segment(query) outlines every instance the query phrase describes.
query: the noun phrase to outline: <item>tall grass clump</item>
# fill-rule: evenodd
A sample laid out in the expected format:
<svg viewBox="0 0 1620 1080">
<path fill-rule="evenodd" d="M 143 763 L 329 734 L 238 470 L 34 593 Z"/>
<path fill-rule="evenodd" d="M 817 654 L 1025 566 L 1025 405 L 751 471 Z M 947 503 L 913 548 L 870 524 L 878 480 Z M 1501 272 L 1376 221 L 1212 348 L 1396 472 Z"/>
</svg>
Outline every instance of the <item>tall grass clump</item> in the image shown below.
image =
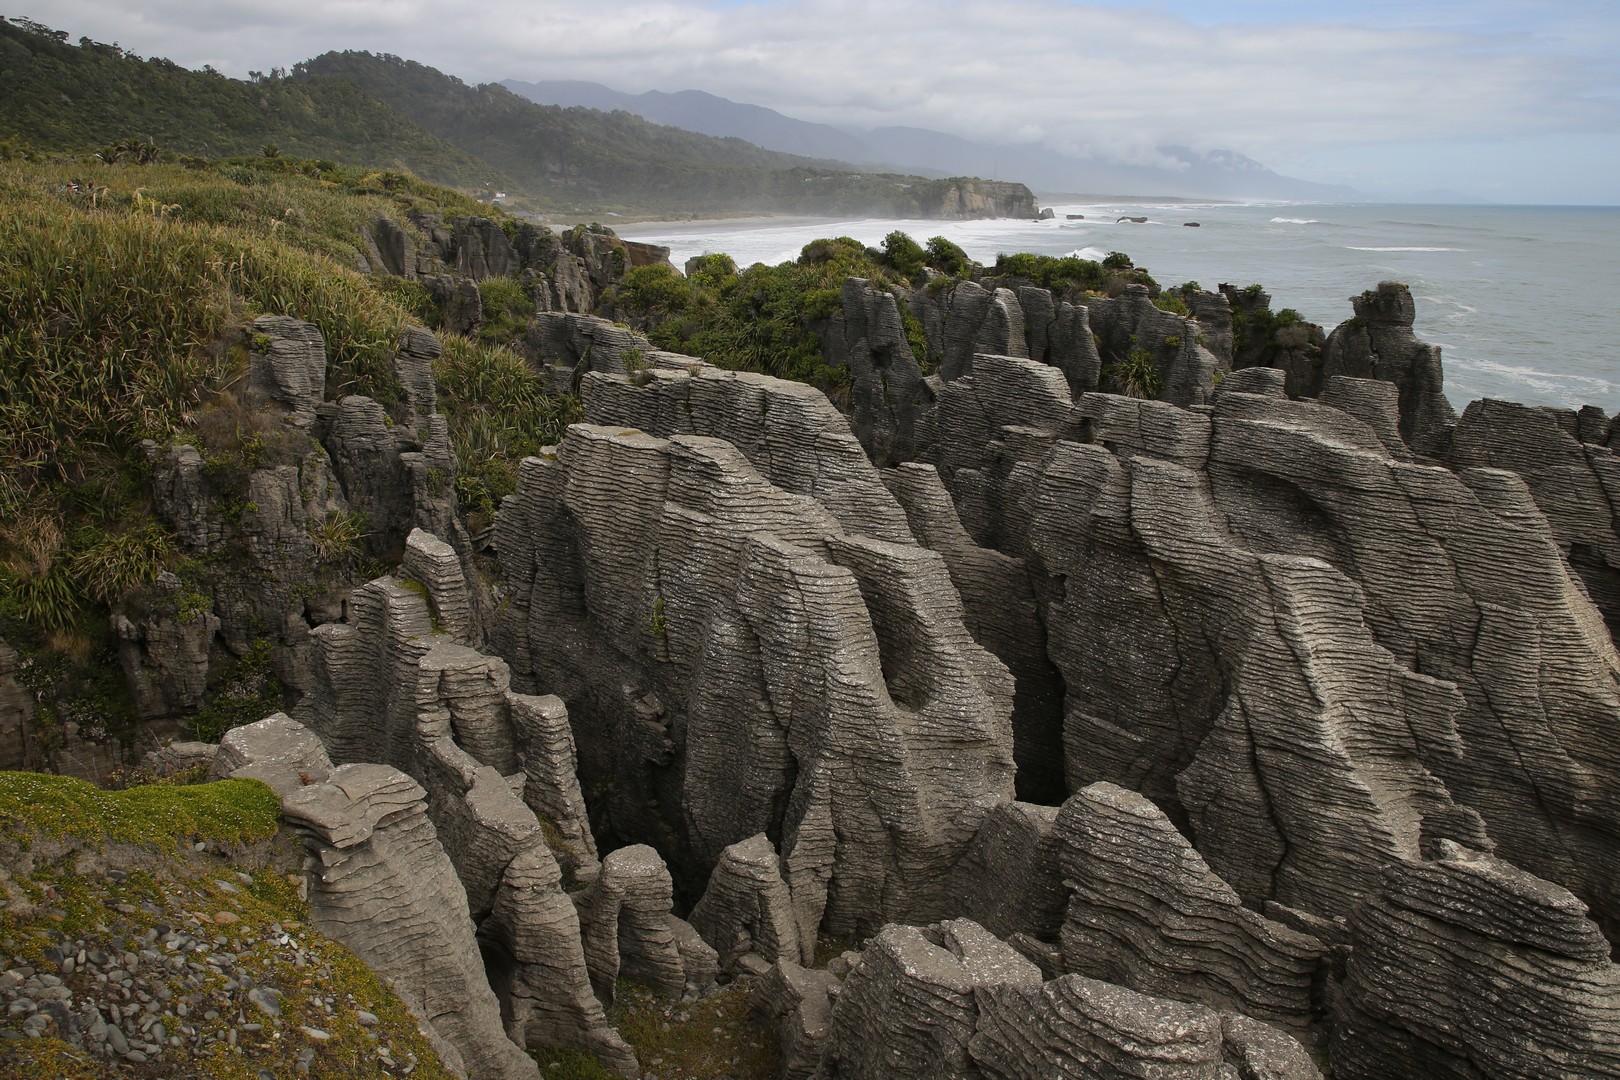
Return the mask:
<svg viewBox="0 0 1620 1080">
<path fill-rule="evenodd" d="M 63 179 L 64 171 L 0 163 L 0 308 L 9 315 L 0 325 L 0 473 L 7 477 L 0 496 L 11 504 L 42 484 L 77 482 L 100 461 L 125 456 L 141 438 L 166 439 L 181 429 L 208 390 L 242 371 L 247 356 L 237 329 L 257 313 L 288 313 L 318 324 L 328 340 L 336 391 L 367 393 L 387 402 L 399 396 L 391 361 L 408 317 L 400 305 L 367 285 L 364 277 L 320 253 L 287 242 L 293 234 L 190 220 L 209 190 L 237 186 L 218 174 L 207 184 L 183 184 L 184 170 L 174 169 L 176 187 L 155 194 L 144 187 L 119 192 L 90 180 Z M 283 210 L 295 216 L 308 199 Z"/>
<path fill-rule="evenodd" d="M 492 518 L 502 498 L 516 489 L 517 462 L 560 440 L 566 425 L 580 418 L 577 399 L 548 392 L 526 362 L 508 347 L 447 335 L 442 340 L 442 354 L 434 366 L 438 409 L 446 416 L 459 469 L 454 482 L 460 506 L 475 531 Z"/>
</svg>

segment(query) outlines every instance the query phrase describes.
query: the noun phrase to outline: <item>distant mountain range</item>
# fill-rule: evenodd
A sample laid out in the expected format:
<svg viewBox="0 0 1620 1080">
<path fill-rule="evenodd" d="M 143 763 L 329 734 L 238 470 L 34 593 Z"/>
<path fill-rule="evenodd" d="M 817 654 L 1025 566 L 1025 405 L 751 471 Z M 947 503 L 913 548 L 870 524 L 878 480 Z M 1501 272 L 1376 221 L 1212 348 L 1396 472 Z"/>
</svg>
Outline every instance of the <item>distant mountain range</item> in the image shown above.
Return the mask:
<svg viewBox="0 0 1620 1080">
<path fill-rule="evenodd" d="M 882 169 L 940 175 L 969 175 L 1017 180 L 1039 191 L 1054 193 L 1352 201 L 1367 197 L 1353 188 L 1284 177 L 1244 154 L 1222 150 L 1201 153 L 1178 145 L 1158 148 L 1176 166 L 1147 166 L 1112 163 L 1099 157 L 1074 157 L 1033 145 L 1000 145 L 977 142 L 946 133 L 914 127 L 888 127 L 865 131 L 802 121 L 761 106 L 739 103 L 700 91 L 625 93 L 597 83 L 582 81 L 524 81 L 509 79 L 501 84 L 515 93 L 541 104 L 627 112 L 653 122 L 713 136 L 739 138 L 771 150 L 810 157 L 845 161 Z"/>
</svg>

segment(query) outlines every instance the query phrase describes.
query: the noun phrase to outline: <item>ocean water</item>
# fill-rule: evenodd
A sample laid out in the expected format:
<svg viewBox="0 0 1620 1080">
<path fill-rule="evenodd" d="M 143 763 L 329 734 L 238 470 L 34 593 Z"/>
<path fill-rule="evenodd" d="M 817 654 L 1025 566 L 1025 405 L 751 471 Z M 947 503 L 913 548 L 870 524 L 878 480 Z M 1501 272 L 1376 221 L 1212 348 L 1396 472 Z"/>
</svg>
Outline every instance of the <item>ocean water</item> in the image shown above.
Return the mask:
<svg viewBox="0 0 1620 1080">
<path fill-rule="evenodd" d="M 1166 286 L 1194 280 L 1211 289 L 1221 282 L 1242 286 L 1258 282 L 1271 294 L 1273 310 L 1290 307 L 1329 330 L 1353 314 L 1348 298 L 1387 279 L 1405 282 L 1416 297 L 1418 337 L 1442 347 L 1447 395 L 1459 409 L 1479 396 L 1574 408 L 1589 403 L 1620 412 L 1620 208 L 1261 203 L 1125 203 L 1051 204 L 1056 217 L 1044 221 L 788 220 L 621 227 L 624 238 L 667 245 L 677 267 L 692 255 L 725 251 L 742 266 L 794 260 L 805 243 L 820 237 L 846 235 L 872 246 L 897 228 L 921 241 L 943 234 L 981 263 L 1012 251 L 1099 258 L 1121 250 Z M 1147 223 L 1120 222 L 1123 216 L 1147 216 Z"/>
</svg>

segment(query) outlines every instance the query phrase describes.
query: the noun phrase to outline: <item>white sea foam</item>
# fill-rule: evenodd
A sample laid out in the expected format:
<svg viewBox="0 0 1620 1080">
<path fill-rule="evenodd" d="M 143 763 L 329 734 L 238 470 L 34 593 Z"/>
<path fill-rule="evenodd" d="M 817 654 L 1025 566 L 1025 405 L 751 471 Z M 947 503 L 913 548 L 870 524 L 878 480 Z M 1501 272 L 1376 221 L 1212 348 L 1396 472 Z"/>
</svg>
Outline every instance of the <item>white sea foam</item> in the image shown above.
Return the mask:
<svg viewBox="0 0 1620 1080">
<path fill-rule="evenodd" d="M 1108 253 L 1099 248 L 1087 246 L 1070 252 L 1068 256 L 1099 262 L 1106 257 Z"/>
<path fill-rule="evenodd" d="M 1403 246 L 1366 247 L 1354 246 L 1347 246 L 1348 250 L 1372 252 L 1457 252 L 1467 250 L 1451 247 Z"/>
<path fill-rule="evenodd" d="M 1269 222 L 1279 224 L 1288 224 L 1307 225 L 1320 223 L 1318 219 L 1287 218 L 1285 217 L 1272 217 Z"/>
</svg>

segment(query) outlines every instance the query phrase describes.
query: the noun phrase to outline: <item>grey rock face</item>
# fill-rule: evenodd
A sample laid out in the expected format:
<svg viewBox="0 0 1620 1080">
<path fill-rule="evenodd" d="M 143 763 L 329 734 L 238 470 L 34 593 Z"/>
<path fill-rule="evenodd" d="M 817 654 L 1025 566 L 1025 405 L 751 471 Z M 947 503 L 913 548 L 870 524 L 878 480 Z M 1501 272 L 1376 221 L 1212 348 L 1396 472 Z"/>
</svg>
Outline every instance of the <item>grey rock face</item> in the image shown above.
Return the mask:
<svg viewBox="0 0 1620 1080">
<path fill-rule="evenodd" d="M 1100 382 L 1102 361 L 1089 321 L 1089 313 L 1085 306 L 1065 301 L 1054 300 L 1052 292 L 1037 287 L 1027 286 L 1017 290 L 1018 301 L 1024 312 L 1024 330 L 1029 358 L 1057 368 L 1062 371 L 1073 395 L 1096 390 Z M 1019 355 L 1007 349 L 991 349 L 986 351 L 1004 354 Z"/>
<path fill-rule="evenodd" d="M 1318 1011 L 1313 992 L 1327 950 L 1321 942 L 1271 921 L 1242 906 L 1239 896 L 1214 874 L 1158 808 L 1142 796 L 1108 783 L 1096 783 L 1070 797 L 1058 815 L 1053 834 L 1068 899 L 1061 935 L 1064 969 L 1157 996 L 1196 1002 L 1258 1018 L 1302 1027 Z"/>
<path fill-rule="evenodd" d="M 641 1075 L 634 1053 L 608 1021 L 588 977 L 578 912 L 562 886 L 562 871 L 546 847 L 530 847 L 516 857 L 505 869 L 485 934 L 503 941 L 510 952 L 510 966 L 489 972 L 506 1003 L 508 1035 L 520 1046 L 571 1045 L 592 1053 L 608 1068 L 630 1078 Z"/>
<path fill-rule="evenodd" d="M 594 887 L 581 899 L 585 957 L 599 997 L 611 1003 L 618 978 L 632 979 L 654 989 L 678 995 L 689 989 L 700 990 L 712 985 L 717 969 L 716 953 L 685 922 L 671 913 L 673 885 L 668 870 L 656 851 L 644 844 L 614 850 L 603 860 L 600 875 Z"/>
<path fill-rule="evenodd" d="M 960 919 L 930 927 L 890 926 L 870 941 L 836 999 L 819 1077 L 1007 1077 L 1192 1078 L 1222 1080 L 1233 1077 L 1314 1080 L 1320 1075 L 1294 1039 L 1255 1020 L 1198 1005 L 1164 1000 L 1074 974 L 1043 983 L 1038 969 L 976 924 Z"/>
<path fill-rule="evenodd" d="M 340 616 L 343 592 L 354 583 L 353 553 L 397 556 L 411 527 L 435 528 L 453 542 L 461 539 L 454 517 L 454 460 L 444 419 L 436 414 L 432 367 L 439 346 L 432 335 L 416 328 L 403 334 L 392 365 L 404 398 L 400 416 L 391 416 L 377 401 L 352 395 L 337 403 L 324 403 L 325 349 L 315 325 L 281 317 L 265 317 L 254 322 L 257 345 L 241 407 L 253 426 L 236 437 L 258 441 L 240 469 L 231 463 L 239 448 L 214 446 L 208 459 L 191 445 L 150 446 L 156 509 L 173 527 L 183 548 L 192 554 L 223 556 L 226 568 L 211 573 L 203 591 L 211 594 L 211 612 L 183 625 L 155 616 L 120 623 L 121 658 L 148 717 L 196 708 L 202 686 L 217 679 L 220 656 L 244 657 L 260 638 L 273 641 L 273 673 L 294 692 L 307 690 L 311 652 L 308 628 Z M 217 629 L 212 668 L 206 630 Z M 224 396 L 211 407 L 222 411 L 239 405 Z M 479 608 L 483 595 L 474 589 L 471 602 Z"/>
<path fill-rule="evenodd" d="M 823 432 L 827 414 L 790 383 L 702 374 L 658 378 L 642 389 L 620 381 L 599 397 L 600 376 L 587 382 L 587 413 L 596 417 L 622 402 L 621 423 L 685 415 L 696 428 L 723 414 L 739 416 L 738 443 L 770 463 L 774 486 L 730 443 L 689 434 L 662 439 L 621 427 L 575 425 L 554 456 L 525 461 L 517 493 L 500 514 L 495 542 L 512 595 L 499 641 L 521 678 L 552 688 L 569 700 L 586 781 L 613 778 L 605 807 L 609 831 L 628 837 L 668 837 L 662 806 L 681 823 L 668 855 L 677 872 L 701 883 L 725 847 L 762 831 L 782 837 L 783 866 L 804 941 L 826 921 L 833 934 L 870 931 L 884 918 L 926 916 L 946 903 L 944 878 L 982 816 L 982 797 L 1012 794 L 1007 727 L 1012 687 L 1004 667 L 972 641 L 941 558 L 917 546 L 844 531 L 838 518 L 882 524 L 865 506 L 888 507 L 897 534 L 907 537 L 903 516 L 848 433 Z M 818 497 L 791 493 L 783 480 L 811 487 Z"/>
<path fill-rule="evenodd" d="M 112 628 L 118 641 L 120 663 L 140 716 L 147 718 L 182 715 L 202 707 L 207 689 L 211 647 L 222 623 L 219 618 L 209 611 L 188 619 L 172 615 L 150 614 L 138 623 L 121 614 L 112 615 Z M 181 589 L 179 580 L 165 574 L 173 584 L 160 580 L 155 587 L 161 595 L 175 596 Z"/>
<path fill-rule="evenodd" d="M 289 823 L 307 835 L 311 853 L 321 868 L 312 878 L 309 898 L 313 920 L 322 931 L 344 942 L 385 978 L 455 1052 L 448 1064 L 472 1076 L 538 1078 L 540 1069 L 502 1030 L 500 1006 L 486 978 L 462 888 L 427 815 L 424 790 L 401 772 L 383 765 L 353 764 L 336 768 L 327 781 L 301 787 L 283 798 L 283 813 Z"/>
<path fill-rule="evenodd" d="M 1145 350 L 1164 385 L 1157 398 L 1179 405 L 1201 404 L 1208 400 L 1216 372 L 1225 369 L 1218 359 L 1197 341 L 1198 323 L 1154 306 L 1146 285 L 1132 284 L 1118 297 L 1094 299 L 1086 305 L 1091 329 L 1098 335 L 1105 378 L 1110 365 L 1124 362 L 1134 350 Z"/>
<path fill-rule="evenodd" d="M 917 463 L 908 463 L 883 472 L 882 479 L 904 508 L 912 531 L 922 545 L 943 554 L 950 577 L 961 597 L 968 627 L 975 640 L 1002 661 L 1014 678 L 1014 758 L 1017 770 L 1017 792 L 1021 798 L 1056 803 L 1063 795 L 1061 725 L 1063 691 L 1056 672 L 1045 654 L 1046 636 L 1025 561 L 976 544 L 964 528 L 935 468 Z M 986 377 L 982 372 L 952 384 L 951 395 Z"/>
<path fill-rule="evenodd" d="M 1333 1033 L 1334 1075 L 1351 1080 L 1509 1076 L 1611 1077 L 1620 1075 L 1620 968 L 1609 961 L 1610 945 L 1586 917 L 1584 906 L 1566 891 L 1487 855 L 1444 844 L 1436 861 L 1390 866 L 1380 888 L 1352 917 L 1353 944 Z"/>
<path fill-rule="evenodd" d="M 783 1080 L 811 1080 L 820 1064 L 829 1034 L 833 997 L 842 989 L 838 978 L 826 970 L 807 969 L 789 960 L 781 960 L 750 989 L 750 1010 L 760 1015 L 775 1030 L 782 1057 L 779 1075 Z"/>
<path fill-rule="evenodd" d="M 1410 461 L 1414 458 L 1401 436 L 1398 389 L 1394 384 L 1380 380 L 1334 376 L 1328 379 L 1319 397 L 1321 403 L 1351 415 L 1369 428 L 1392 458 L 1401 461 Z"/>
<path fill-rule="evenodd" d="M 727 847 L 722 853 L 702 897 L 689 916 L 692 926 L 717 951 L 720 968 L 729 972 L 743 955 L 754 953 L 770 964 L 780 960 L 809 963 L 813 959 L 814 941 L 801 942 L 791 895 L 781 875 L 777 852 L 763 833 Z"/>
<path fill-rule="evenodd" d="M 530 325 L 526 338 L 527 347 L 538 358 L 550 386 L 558 391 L 572 391 L 585 372 L 628 374 L 627 362 L 646 357 L 656 350 L 642 334 L 598 317 L 572 313 L 564 309 L 539 313 Z"/>
<path fill-rule="evenodd" d="M 983 1017 L 970 1045 L 973 1060 L 985 1077 L 1028 1078 L 1069 1075 L 1108 1080 L 1136 1080 L 1147 1077 L 1180 1080 L 1261 1080 L 1317 1080 L 1321 1075 L 1297 1041 L 1254 1020 L 1217 1013 L 1205 1007 L 1156 998 L 1074 974 L 1040 985 L 995 987 L 984 991 Z"/>
<path fill-rule="evenodd" d="M 1456 416 L 1442 391 L 1442 371 L 1439 347 L 1418 340 L 1412 331 L 1416 310 L 1408 287 L 1398 282 L 1383 282 L 1351 300 L 1356 316 L 1335 329 L 1327 338 L 1322 373 L 1325 379 L 1341 374 L 1357 378 L 1376 378 L 1395 383 L 1399 393 L 1402 436 L 1416 452 L 1433 457 L 1443 453 L 1450 425 L 1455 424 Z"/>
<path fill-rule="evenodd" d="M 316 408 L 324 399 L 326 368 L 325 342 L 315 325 L 283 316 L 261 316 L 252 323 L 257 342 L 250 353 L 247 386 L 249 397 L 275 402 L 288 410 L 289 418 L 294 424 L 305 427 L 314 422 Z M 257 345 L 259 339 L 268 339 L 262 348 Z"/>
<path fill-rule="evenodd" d="M 372 242 L 372 250 L 377 254 L 373 261 L 376 269 L 398 277 L 413 279 L 417 276 L 417 245 L 408 231 L 389 218 L 379 215 L 368 235 Z"/>
<path fill-rule="evenodd" d="M 1524 480 L 1555 539 L 1598 607 L 1613 636 L 1620 627 L 1620 453 L 1597 442 L 1601 415 L 1533 408 L 1511 402 L 1483 400 L 1470 403 L 1457 425 L 1446 463 L 1454 469 L 1494 468 L 1512 471 Z"/>
<path fill-rule="evenodd" d="M 272 788 L 284 800 L 308 784 L 328 780 L 334 768 L 318 736 L 283 713 L 276 713 L 258 722 L 233 729 L 225 734 L 215 752 L 210 768 L 210 779 L 234 778 L 259 780 Z"/>
<path fill-rule="evenodd" d="M 867 280 L 851 277 L 843 283 L 841 311 L 823 333 L 823 350 L 830 365 L 847 367 L 853 381 L 850 426 L 873 461 L 879 467 L 914 458 L 917 452 L 917 425 L 923 413 L 931 406 L 934 394 L 909 344 L 895 296 L 874 289 Z"/>
<path fill-rule="evenodd" d="M 1612 890 L 1600 881 L 1608 847 L 1599 841 L 1611 766 L 1600 729 L 1617 698 L 1612 647 L 1523 489 L 1504 473 L 1470 469 L 1461 475 L 1396 459 L 1375 429 L 1336 409 L 1223 389 L 1208 415 L 1105 395 L 1086 395 L 1077 407 L 1084 444 L 1047 437 L 1045 444 L 1008 425 L 999 446 L 981 432 L 1017 410 L 1010 396 L 978 392 L 970 409 L 987 419 L 941 447 L 941 471 L 971 532 L 976 521 L 1011 521 L 1012 527 L 977 537 L 1033 565 L 1047 647 L 1067 690 L 1064 735 L 1071 790 L 1101 778 L 1144 792 L 1186 829 L 1206 861 L 1250 903 L 1274 900 L 1324 916 L 1346 914 L 1389 858 L 1413 859 L 1432 836 L 1483 845 L 1482 816 L 1503 854 L 1573 889 L 1606 918 Z M 1515 757 L 1500 736 L 1504 724 L 1547 752 Z M 1478 623 L 1482 633 L 1457 638 L 1454 628 Z M 947 384 L 940 398 L 945 413 L 958 384 Z M 1573 801 L 1547 802 L 1553 790 L 1568 792 Z M 1307 790 L 1312 806 L 1288 809 Z M 1555 670 L 1536 657 L 1561 656 Z"/>
<path fill-rule="evenodd" d="M 1009 986 L 1040 992 L 1040 969 L 975 923 L 960 919 L 929 927 L 890 925 L 867 943 L 857 968 L 849 975 L 833 1008 L 827 1045 L 819 1076 L 857 1079 L 968 1077 L 980 1075 L 968 1052 L 981 1021 L 981 1001 L 994 987 Z"/>
<path fill-rule="evenodd" d="M 1060 844 L 1054 830 L 1059 808 L 1019 802 L 1001 802 L 987 814 L 967 851 L 955 868 L 954 892 L 957 912 L 1018 948 L 1028 941 L 1057 942 L 1068 900 L 1059 859 Z"/>
<path fill-rule="evenodd" d="M 429 534 L 417 532 L 411 538 L 406 564 L 427 580 L 417 593 L 386 577 L 353 593 L 348 622 L 317 627 L 315 675 L 299 710 L 338 762 L 382 760 L 418 778 L 427 795 L 427 808 L 456 872 L 464 904 L 503 963 L 490 977 L 502 991 L 514 1039 L 571 1045 L 602 1053 L 614 1067 L 631 1074 L 635 1063 L 590 994 L 583 933 L 573 902 L 563 890 L 565 868 L 570 888 L 588 887 L 598 876 L 565 710 L 559 700 L 513 694 L 506 664 L 466 646 L 466 588 L 451 550 Z"/>
<path fill-rule="evenodd" d="M 659 437 L 690 435 L 725 439 L 770 485 L 820 504 L 845 531 L 895 543 L 913 543 L 906 516 L 855 439 L 846 420 L 822 393 L 809 386 L 752 373 L 721 371 L 686 357 L 684 365 L 674 354 L 656 354 L 661 364 L 648 372 L 645 381 L 587 376 L 581 387 L 586 420 L 593 424 L 634 428 Z"/>
<path fill-rule="evenodd" d="M 1010 289 L 989 290 L 971 280 L 951 286 L 942 299 L 933 299 L 941 340 L 941 377 L 948 383 L 972 370 L 974 355 L 980 352 L 1024 357 L 1029 354 L 1024 332 L 1024 314 L 1017 295 Z"/>
</svg>

